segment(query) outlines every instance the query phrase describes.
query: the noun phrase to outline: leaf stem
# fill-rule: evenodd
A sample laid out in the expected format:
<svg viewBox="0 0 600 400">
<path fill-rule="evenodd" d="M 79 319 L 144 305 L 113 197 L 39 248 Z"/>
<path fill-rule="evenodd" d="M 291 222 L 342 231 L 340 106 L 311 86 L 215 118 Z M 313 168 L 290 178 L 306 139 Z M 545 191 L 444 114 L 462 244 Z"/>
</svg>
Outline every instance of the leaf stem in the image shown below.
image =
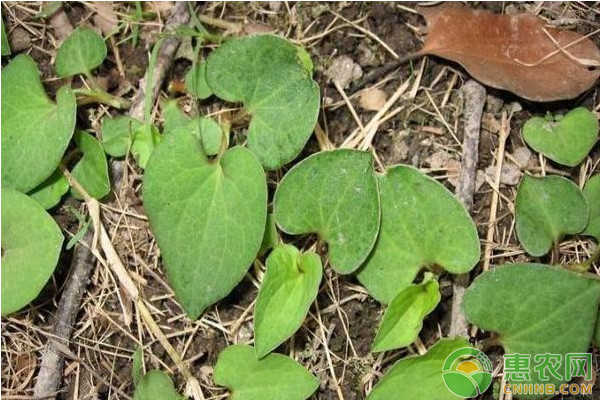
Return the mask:
<svg viewBox="0 0 600 400">
<path fill-rule="evenodd" d="M 73 89 L 73 93 L 83 96 L 77 99 L 78 105 L 84 105 L 94 103 L 99 103 L 104 104 L 120 109 L 127 109 L 131 106 L 131 102 L 128 100 L 111 94 L 99 88 L 96 87 L 92 89 L 85 89 L 81 88 L 77 89 Z"/>
</svg>

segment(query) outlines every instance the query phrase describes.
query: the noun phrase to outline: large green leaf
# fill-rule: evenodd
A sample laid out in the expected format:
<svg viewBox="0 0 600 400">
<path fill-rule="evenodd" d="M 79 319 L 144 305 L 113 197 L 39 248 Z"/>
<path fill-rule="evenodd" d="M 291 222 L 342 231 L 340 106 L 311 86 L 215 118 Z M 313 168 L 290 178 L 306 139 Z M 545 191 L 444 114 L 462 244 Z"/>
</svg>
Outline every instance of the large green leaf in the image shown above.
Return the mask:
<svg viewBox="0 0 600 400">
<path fill-rule="evenodd" d="M 551 119 L 539 117 L 534 117 L 527 121 L 523 127 L 523 137 L 527 144 L 550 159 L 564 165 L 571 166 L 576 166 L 585 158 L 598 139 L 598 121 L 595 114 L 582 106 L 567 113 L 564 117 Z"/>
<path fill-rule="evenodd" d="M 589 206 L 589 219 L 587 227 L 583 232 L 583 234 L 595 237 L 597 242 L 600 244 L 600 174 L 596 174 L 587 181 L 583 190 L 583 194 Z"/>
<path fill-rule="evenodd" d="M 440 300 L 439 285 L 436 279 L 432 278 L 431 274 L 422 284 L 411 284 L 406 288 L 401 290 L 398 294 L 392 301 L 386 310 L 373 344 L 373 351 L 377 352 L 390 350 L 407 346 L 415 341 L 422 327 L 422 323 L 425 316 L 435 309 Z"/>
<path fill-rule="evenodd" d="M 36 298 L 51 276 L 56 266 L 62 248 L 63 238 L 59 227 L 41 205 L 26 195 L 5 186 L 1 192 L 1 242 L 2 252 L 1 275 L 1 314 L 5 315 L 20 309 Z"/>
<path fill-rule="evenodd" d="M 103 147 L 96 138 L 84 132 L 79 131 L 74 134 L 74 139 L 77 146 L 83 153 L 83 157 L 75 166 L 72 171 L 73 176 L 83 187 L 88 194 L 93 198 L 100 199 L 107 195 L 110 191 L 110 183 L 107 162 Z M 75 198 L 81 199 L 82 195 L 72 187 L 71 192 Z"/>
<path fill-rule="evenodd" d="M 100 65 L 106 57 L 107 53 L 107 48 L 105 43 L 101 36 L 91 29 L 79 27 L 73 31 L 61 45 L 57 51 L 55 63 L 56 72 L 59 77 L 66 77 L 78 74 L 87 74 Z"/>
<path fill-rule="evenodd" d="M 564 358 L 567 353 L 582 353 L 587 352 L 594 329 L 600 297 L 600 281 L 568 271 L 560 267 L 552 267 L 539 264 L 515 264 L 495 268 L 477 277 L 465 295 L 463 305 L 468 320 L 482 329 L 497 332 L 507 355 L 517 353 L 530 356 L 530 384 L 544 383 L 557 384 L 564 382 L 548 373 L 549 380 L 543 381 L 535 369 L 535 355 L 558 354 Z M 565 363 L 557 370 L 564 377 Z"/>
<path fill-rule="evenodd" d="M 376 178 L 370 153 L 353 150 L 335 150 L 315 154 L 300 162 L 287 173 L 278 186 L 274 200 L 274 214 L 276 222 L 280 229 L 290 234 L 318 233 L 321 238 L 327 242 L 329 258 L 332 268 L 341 273 L 351 273 L 363 263 L 374 245 L 379 230 L 380 210 Z"/>
<path fill-rule="evenodd" d="M 389 304 L 401 288 L 411 283 L 421 268 L 439 266 L 452 273 L 465 273 L 472 269 L 479 260 L 480 248 L 475 224 L 461 203 L 444 186 L 410 166 L 398 165 L 387 170 L 387 173 L 379 177 L 379 188 L 381 200 L 382 215 L 381 228 L 377 242 L 365 265 L 358 273 L 358 279 L 368 290 L 370 294 L 382 303 Z"/>
<path fill-rule="evenodd" d="M 581 232 L 587 225 L 589 212 L 585 198 L 577 186 L 568 179 L 557 176 L 551 176 L 539 178 L 525 175 L 519 185 L 515 201 L 516 225 L 516 233 L 521 244 L 526 251 L 533 256 L 543 256 L 551 249 L 553 244 L 557 242 L 566 234 L 575 234 Z"/>
<path fill-rule="evenodd" d="M 273 170 L 293 160 L 300 152 L 306 143 L 316 124 L 319 111 L 320 97 L 318 85 L 313 81 L 301 60 L 297 47 L 286 40 L 272 35 L 258 35 L 229 40 L 223 44 L 208 57 L 206 68 L 206 79 L 211 89 L 218 97 L 231 102 L 243 102 L 247 111 L 252 117 L 248 131 L 248 146 L 258 157 L 266 169 Z"/>
<path fill-rule="evenodd" d="M 250 151 L 241 147 L 230 148 L 220 159 L 209 160 L 203 151 L 196 137 L 190 132 L 183 131 L 166 135 L 154 152 L 145 170 L 143 199 L 147 215 L 161 251 L 170 283 L 190 318 L 195 319 L 210 305 L 227 295 L 242 278 L 255 257 L 260 247 L 265 227 L 267 202 L 266 178 L 260 163 Z"/>
<path fill-rule="evenodd" d="M 303 400 L 309 397 L 317 388 L 319 384 L 317 379 L 293 359 L 279 354 L 271 354 L 260 360 L 256 358 L 254 348 L 244 345 L 235 345 L 227 348 L 221 352 L 214 370 L 213 379 L 216 384 L 229 388 L 231 392 L 230 400 Z"/>
<path fill-rule="evenodd" d="M 136 400 L 184 400 L 185 398 L 176 391 L 172 382 L 168 375 L 161 371 L 157 370 L 151 370 L 141 378 L 137 384 L 133 399 Z"/>
<path fill-rule="evenodd" d="M 2 116 L 1 120 L 2 176 L 2 186 L 9 186 L 26 193 L 46 180 L 56 169 L 70 141 L 75 126 L 76 106 L 75 96 L 69 88 L 65 86 L 59 89 L 57 96 L 57 104 L 53 103 L 46 94 L 39 78 L 37 67 L 32 58 L 26 55 L 20 55 L 13 59 L 2 71 L 1 100 Z"/>
<path fill-rule="evenodd" d="M 423 356 L 409 356 L 398 361 L 384 376 L 374 388 L 366 400 L 411 400 L 420 399 L 443 400 L 453 400 L 462 398 L 455 395 L 446 387 L 442 377 L 444 362 L 448 356 L 456 350 L 469 346 L 468 342 L 462 338 L 455 339 L 442 339 L 434 345 Z"/>
<path fill-rule="evenodd" d="M 60 201 L 63 195 L 69 191 L 70 185 L 66 178 L 60 169 L 56 169 L 54 173 L 41 184 L 27 194 L 43 206 L 44 209 L 49 209 L 57 205 Z"/>
<path fill-rule="evenodd" d="M 266 272 L 256 302 L 254 319 L 255 341 L 256 356 L 262 358 L 290 337 L 302 324 L 312 303 L 317 295 L 322 276 L 322 268 L 321 261 L 318 255 L 311 252 L 302 254 L 293 245 L 282 245 L 275 248 L 268 258 L 266 264 Z"/>
</svg>

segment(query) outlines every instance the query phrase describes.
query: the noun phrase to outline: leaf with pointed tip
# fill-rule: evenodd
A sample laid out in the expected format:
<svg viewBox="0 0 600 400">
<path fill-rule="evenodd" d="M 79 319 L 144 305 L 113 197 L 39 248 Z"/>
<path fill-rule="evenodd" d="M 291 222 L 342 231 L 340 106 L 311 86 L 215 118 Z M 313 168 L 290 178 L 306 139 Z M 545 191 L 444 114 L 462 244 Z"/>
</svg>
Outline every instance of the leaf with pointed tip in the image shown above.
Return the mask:
<svg viewBox="0 0 600 400">
<path fill-rule="evenodd" d="M 152 155 L 145 172 L 143 197 L 145 209 L 162 254 L 168 278 L 177 296 L 190 318 L 195 319 L 209 306 L 227 295 L 242 278 L 259 251 L 265 227 L 267 202 L 267 189 L 264 171 L 253 153 L 242 147 L 231 148 L 219 159 L 212 160 L 208 159 L 196 137 L 188 131 L 179 131 L 165 136 Z"/>
<path fill-rule="evenodd" d="M 386 174 L 379 176 L 379 190 L 381 199 L 382 217 L 381 228 L 377 242 L 365 264 L 358 274 L 358 279 L 377 300 L 388 305 L 401 289 L 412 282 L 421 268 L 437 265 L 452 273 L 458 274 L 470 271 L 479 260 L 480 249 L 476 227 L 463 205 L 443 185 L 410 166 L 398 165 L 387 170 Z"/>
<path fill-rule="evenodd" d="M 449 339 L 443 338 L 431 347 L 424 355 L 410 356 L 402 359 L 394 364 L 373 389 L 366 400 L 405 400 L 422 399 L 451 400 L 462 399 L 455 395 L 446 387 L 442 377 L 443 366 L 447 357 L 456 350 L 470 346 L 464 338 Z"/>
<path fill-rule="evenodd" d="M 303 400 L 309 397 L 317 388 L 319 384 L 318 380 L 303 367 L 291 358 L 278 354 L 273 353 L 260 360 L 256 358 L 254 349 L 250 346 L 242 345 L 233 345 L 222 351 L 217 361 L 212 378 L 216 384 L 227 387 L 232 392 L 229 400 Z"/>
<path fill-rule="evenodd" d="M 581 106 L 572 110 L 563 117 L 559 119 L 555 117 L 551 120 L 540 117 L 534 117 L 528 120 L 523 127 L 523 137 L 526 143 L 536 151 L 556 162 L 571 167 L 576 166 L 584 160 L 598 139 L 598 121 L 594 113 Z"/>
<path fill-rule="evenodd" d="M 550 176 L 538 178 L 525 175 L 518 188 L 515 202 L 516 228 L 517 237 L 525 250 L 534 257 L 544 256 L 551 249 L 553 244 L 557 242 L 566 234 L 575 234 L 581 232 L 587 225 L 589 212 L 585 198 L 577 186 L 571 181 L 563 177 L 555 176 Z"/>
<path fill-rule="evenodd" d="M 57 205 L 61 200 L 63 195 L 69 191 L 69 184 L 66 178 L 60 169 L 56 169 L 54 173 L 41 184 L 27 194 L 39 203 L 47 210 Z"/>
<path fill-rule="evenodd" d="M 28 192 L 44 182 L 57 168 L 72 136 L 75 124 L 76 108 L 76 99 L 70 88 L 63 86 L 58 91 L 56 104 L 48 98 L 41 83 L 36 65 L 32 58 L 27 55 L 20 55 L 15 58 L 2 70 L 1 101 L 2 116 L 1 121 L 1 140 L 2 156 L 1 160 L 2 186 L 12 187 L 22 192 Z"/>
<path fill-rule="evenodd" d="M 586 228 L 582 233 L 582 234 L 595 237 L 597 242 L 600 243 L 600 174 L 597 174 L 589 178 L 584 187 L 583 194 L 587 202 L 589 209 L 589 220 Z"/>
<path fill-rule="evenodd" d="M 185 77 L 185 84 L 189 93 L 202 100 L 207 98 L 212 95 L 212 90 L 208 85 L 206 79 L 206 62 L 198 63 L 189 70 Z"/>
<path fill-rule="evenodd" d="M 563 358 L 568 353 L 580 353 L 587 352 L 594 329 L 600 298 L 600 281 L 583 274 L 577 274 L 559 267 L 553 267 L 540 264 L 515 264 L 497 267 L 477 277 L 465 294 L 463 308 L 468 320 L 484 330 L 497 332 L 499 339 L 507 355 L 517 353 L 531 356 L 530 384 L 550 383 L 558 386 L 561 381 L 549 374 L 549 380 L 542 380 L 537 371 L 533 369 L 535 354 L 560 354 Z M 563 363 L 558 371 L 563 377 L 565 371 Z"/>
<path fill-rule="evenodd" d="M 306 68 L 305 56 L 299 55 L 298 48 L 285 39 L 272 35 L 256 35 L 226 41 L 208 57 L 206 68 L 206 81 L 216 96 L 230 102 L 242 102 L 252 118 L 248 130 L 248 146 L 257 156 L 267 170 L 274 170 L 291 161 L 298 155 L 308 140 L 316 124 L 320 105 L 320 97 L 318 85 L 312 79 Z"/>
<path fill-rule="evenodd" d="M 63 237 L 59 227 L 49 214 L 44 210 L 40 204 L 26 195 L 5 186 L 1 192 L 1 242 L 2 252 L 1 275 L 1 314 L 5 315 L 17 311 L 36 298 L 51 276 L 57 264 L 62 247 Z"/>
<path fill-rule="evenodd" d="M 73 176 L 83 187 L 88 194 L 93 198 L 100 199 L 107 195 L 110 191 L 110 182 L 108 172 L 108 167 L 105 154 L 101 144 L 96 138 L 84 132 L 79 131 L 74 134 L 74 139 L 77 146 L 83 153 L 83 157 L 75 166 L 72 171 Z M 78 199 L 82 199 L 81 195 L 75 188 L 71 188 L 71 194 Z"/>
<path fill-rule="evenodd" d="M 107 48 L 103 38 L 91 29 L 79 27 L 73 31 L 61 45 L 58 50 L 56 55 L 55 66 L 57 75 L 62 78 L 78 74 L 87 74 L 100 65 L 106 57 L 107 53 Z"/>
<path fill-rule="evenodd" d="M 420 284 L 412 284 L 400 291 L 392 301 L 386 310 L 373 344 L 373 351 L 376 352 L 391 350 L 407 346 L 415 341 L 422 327 L 423 320 L 427 314 L 434 310 L 440 300 L 439 285 L 435 278 L 431 278 Z"/>
<path fill-rule="evenodd" d="M 322 267 L 320 258 L 317 254 L 310 252 L 302 254 L 292 245 L 282 245 L 275 248 L 266 261 L 266 270 L 256 302 L 254 319 L 255 347 L 257 357 L 262 358 L 286 340 L 300 328 L 311 306 L 317 295 L 322 276 Z"/>
<path fill-rule="evenodd" d="M 371 153 L 346 149 L 321 152 L 307 158 L 296 165 L 284 176 L 277 189 L 274 199 L 274 214 L 277 225 L 285 232 L 291 234 L 318 233 L 320 237 L 327 242 L 329 259 L 332 267 L 339 273 L 351 273 L 363 263 L 374 245 L 379 230 L 380 210 L 376 180 Z"/>
<path fill-rule="evenodd" d="M 183 400 L 186 399 L 176 391 L 172 382 L 168 375 L 161 371 L 157 370 L 151 370 L 140 379 L 136 388 L 133 399 L 136 400 Z"/>
</svg>

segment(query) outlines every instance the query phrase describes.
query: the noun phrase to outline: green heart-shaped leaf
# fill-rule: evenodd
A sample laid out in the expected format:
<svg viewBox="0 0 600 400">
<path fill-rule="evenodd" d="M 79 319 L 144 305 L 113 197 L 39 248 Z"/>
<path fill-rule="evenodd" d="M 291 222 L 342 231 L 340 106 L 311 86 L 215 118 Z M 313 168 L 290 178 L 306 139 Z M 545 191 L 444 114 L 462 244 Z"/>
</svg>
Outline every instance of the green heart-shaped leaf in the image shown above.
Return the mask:
<svg viewBox="0 0 600 400">
<path fill-rule="evenodd" d="M 130 148 L 134 134 L 144 125 L 139 121 L 127 116 L 119 116 L 115 118 L 111 118 L 107 117 L 103 118 L 101 126 L 102 138 L 102 144 L 106 153 L 114 157 L 121 157 L 125 156 Z"/>
<path fill-rule="evenodd" d="M 20 309 L 36 298 L 51 276 L 56 266 L 62 247 L 63 237 L 57 224 L 38 202 L 11 188 L 3 187 L 1 193 L 1 242 L 2 252 L 1 275 L 1 314 L 5 315 Z"/>
<path fill-rule="evenodd" d="M 267 202 L 267 191 L 265 174 L 256 157 L 247 149 L 240 147 L 230 149 L 219 159 L 209 161 L 193 133 L 181 131 L 179 133 L 167 134 L 157 147 L 148 163 L 145 173 L 143 198 L 146 212 L 160 248 L 168 277 L 177 296 L 190 318 L 195 319 L 210 305 L 227 295 L 242 278 L 255 257 L 260 247 L 265 227 Z"/>
<path fill-rule="evenodd" d="M 322 276 L 322 268 L 321 261 L 318 255 L 311 252 L 302 254 L 292 245 L 283 245 L 275 248 L 268 258 L 266 264 L 266 270 L 256 302 L 254 320 L 256 357 L 262 358 L 294 334 L 302 324 L 312 303 L 317 295 Z"/>
<path fill-rule="evenodd" d="M 586 227 L 588 220 L 588 207 L 583 195 L 577 186 L 568 179 L 557 176 L 551 176 L 539 178 L 525 175 L 518 188 L 515 203 L 516 225 L 516 232 L 519 240 L 524 249 L 530 254 L 537 257 L 545 255 L 552 247 L 553 243 L 557 242 L 566 234 L 575 234 L 580 232 Z"/>
<path fill-rule="evenodd" d="M 303 400 L 309 397 L 317 388 L 319 384 L 318 380 L 303 367 L 291 358 L 278 354 L 271 354 L 260 360 L 256 358 L 254 348 L 244 345 L 235 345 L 227 348 L 221 352 L 214 370 L 213 379 L 216 384 L 227 387 L 232 392 L 229 400 Z"/>
<path fill-rule="evenodd" d="M 66 178 L 60 169 L 58 169 L 40 185 L 27 194 L 39 203 L 47 210 L 57 205 L 60 201 L 63 195 L 69 191 L 70 186 Z"/>
<path fill-rule="evenodd" d="M 523 127 L 523 137 L 526 143 L 535 150 L 554 161 L 567 166 L 576 166 L 585 158 L 594 145 L 598 138 L 598 120 L 594 114 L 582 106 L 571 111 L 559 120 L 550 120 L 540 117 L 534 117 L 527 121 Z"/>
<path fill-rule="evenodd" d="M 422 327 L 422 322 L 425 316 L 435 309 L 440 300 L 439 286 L 437 280 L 429 277 L 426 281 L 420 284 L 411 284 L 406 288 L 401 290 L 398 294 L 392 301 L 386 310 L 373 344 L 373 351 L 377 352 L 390 350 L 407 346 L 415 341 Z"/>
<path fill-rule="evenodd" d="M 558 354 L 564 358 L 567 353 L 583 353 L 588 350 L 595 324 L 600 298 L 600 284 L 598 280 L 568 271 L 560 267 L 552 267 L 539 264 L 516 264 L 497 267 L 480 275 L 466 292 L 463 303 L 463 307 L 468 320 L 482 329 L 499 333 L 499 339 L 507 354 L 517 353 L 531 356 L 530 379 L 526 383 L 537 384 L 541 383 L 558 385 L 564 382 L 548 373 L 549 380 L 542 380 L 535 368 L 535 355 Z M 565 365 L 563 362 L 557 371 L 564 377 Z"/>
<path fill-rule="evenodd" d="M 161 371 L 157 370 L 151 370 L 141 378 L 137 384 L 133 399 L 136 400 L 184 400 L 185 398 L 176 391 L 172 382 L 168 375 Z"/>
<path fill-rule="evenodd" d="M 198 63 L 189 70 L 185 77 L 185 84 L 188 92 L 200 99 L 206 99 L 212 95 L 212 91 L 208 84 L 206 80 L 206 62 L 201 62 L 203 63 Z"/>
<path fill-rule="evenodd" d="M 209 86 L 218 97 L 230 102 L 243 102 L 248 112 L 252 117 L 248 130 L 248 146 L 257 156 L 266 169 L 274 170 L 294 159 L 304 147 L 316 124 L 320 105 L 320 97 L 318 85 L 312 80 L 300 58 L 297 47 L 284 39 L 273 35 L 258 35 L 229 40 L 223 44 L 208 57 L 206 68 L 206 78 Z"/>
<path fill-rule="evenodd" d="M 74 139 L 77 146 L 83 153 L 83 157 L 72 170 L 72 175 L 83 187 L 92 198 L 100 199 L 107 195 L 110 191 L 110 185 L 107 162 L 103 147 L 96 138 L 84 132 L 79 131 L 74 134 Z M 81 194 L 72 187 L 71 192 L 74 197 L 80 199 L 82 198 Z"/>
<path fill-rule="evenodd" d="M 293 167 L 284 177 L 277 188 L 274 199 L 274 214 L 276 222 L 280 229 L 290 234 L 318 233 L 321 238 L 327 242 L 329 259 L 332 267 L 339 273 L 351 273 L 363 263 L 374 245 L 379 230 L 380 210 L 376 179 L 370 153 L 353 150 L 335 150 L 314 154 Z"/>
<path fill-rule="evenodd" d="M 600 174 L 596 174 L 587 181 L 583 190 L 583 194 L 587 202 L 589 209 L 589 218 L 587 228 L 581 233 L 595 237 L 597 242 L 600 243 Z"/>
<path fill-rule="evenodd" d="M 442 184 L 428 177 L 413 167 L 399 165 L 388 169 L 385 175 L 379 176 L 379 188 L 382 212 L 381 228 L 377 242 L 365 264 L 358 274 L 358 279 L 377 300 L 388 305 L 401 289 L 412 282 L 421 268 L 436 265 L 441 266 L 449 272 L 457 274 L 469 272 L 476 264 L 480 256 L 480 248 L 476 227 L 463 205 Z"/>
<path fill-rule="evenodd" d="M 57 94 L 57 104 L 53 103 L 46 94 L 39 78 L 37 67 L 32 58 L 26 55 L 20 55 L 13 59 L 3 70 L 1 76 L 1 107 L 3 116 L 0 123 L 2 132 L 1 139 L 2 157 L 1 161 L 2 179 L 2 186 L 8 186 L 27 193 L 46 180 L 56 169 L 68 145 L 74 130 L 76 111 L 76 101 L 71 89 L 65 86 L 60 88 Z"/>
<path fill-rule="evenodd" d="M 420 399 L 453 400 L 462 398 L 453 394 L 446 386 L 442 377 L 442 371 L 446 358 L 456 350 L 469 346 L 468 342 L 462 338 L 455 339 L 442 339 L 430 348 L 425 355 L 417 356 L 410 356 L 402 359 L 395 363 L 374 388 L 366 400 L 409 400 Z"/>
<path fill-rule="evenodd" d="M 59 77 L 66 77 L 78 74 L 87 74 L 100 65 L 106 57 L 107 53 L 107 48 L 103 38 L 94 31 L 88 28 L 83 28 L 79 27 L 73 31 L 61 45 L 57 51 L 55 63 L 56 72 Z"/>
</svg>

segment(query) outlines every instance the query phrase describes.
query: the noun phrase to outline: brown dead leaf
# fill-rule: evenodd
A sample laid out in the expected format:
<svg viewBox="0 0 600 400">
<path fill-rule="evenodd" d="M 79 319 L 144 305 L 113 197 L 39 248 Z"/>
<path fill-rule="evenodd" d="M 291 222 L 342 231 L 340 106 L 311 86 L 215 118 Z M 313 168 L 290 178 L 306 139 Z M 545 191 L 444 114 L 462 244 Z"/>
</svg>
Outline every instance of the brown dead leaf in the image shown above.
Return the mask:
<svg viewBox="0 0 600 400">
<path fill-rule="evenodd" d="M 425 55 L 434 55 L 454 61 L 463 66 L 474 78 L 491 87 L 510 91 L 524 98 L 535 101 L 552 101 L 573 98 L 590 88 L 597 80 L 600 75 L 600 51 L 590 39 L 577 33 L 545 26 L 545 21 L 531 14 L 523 13 L 512 15 L 501 15 L 453 4 L 444 4 L 434 7 L 419 7 L 418 11 L 425 17 L 428 27 L 428 34 L 423 48 L 419 53 Z"/>
<path fill-rule="evenodd" d="M 387 95 L 383 90 L 376 88 L 369 88 L 361 93 L 359 102 L 361 107 L 366 110 L 373 111 L 379 111 L 386 103 L 387 99 Z"/>
</svg>

